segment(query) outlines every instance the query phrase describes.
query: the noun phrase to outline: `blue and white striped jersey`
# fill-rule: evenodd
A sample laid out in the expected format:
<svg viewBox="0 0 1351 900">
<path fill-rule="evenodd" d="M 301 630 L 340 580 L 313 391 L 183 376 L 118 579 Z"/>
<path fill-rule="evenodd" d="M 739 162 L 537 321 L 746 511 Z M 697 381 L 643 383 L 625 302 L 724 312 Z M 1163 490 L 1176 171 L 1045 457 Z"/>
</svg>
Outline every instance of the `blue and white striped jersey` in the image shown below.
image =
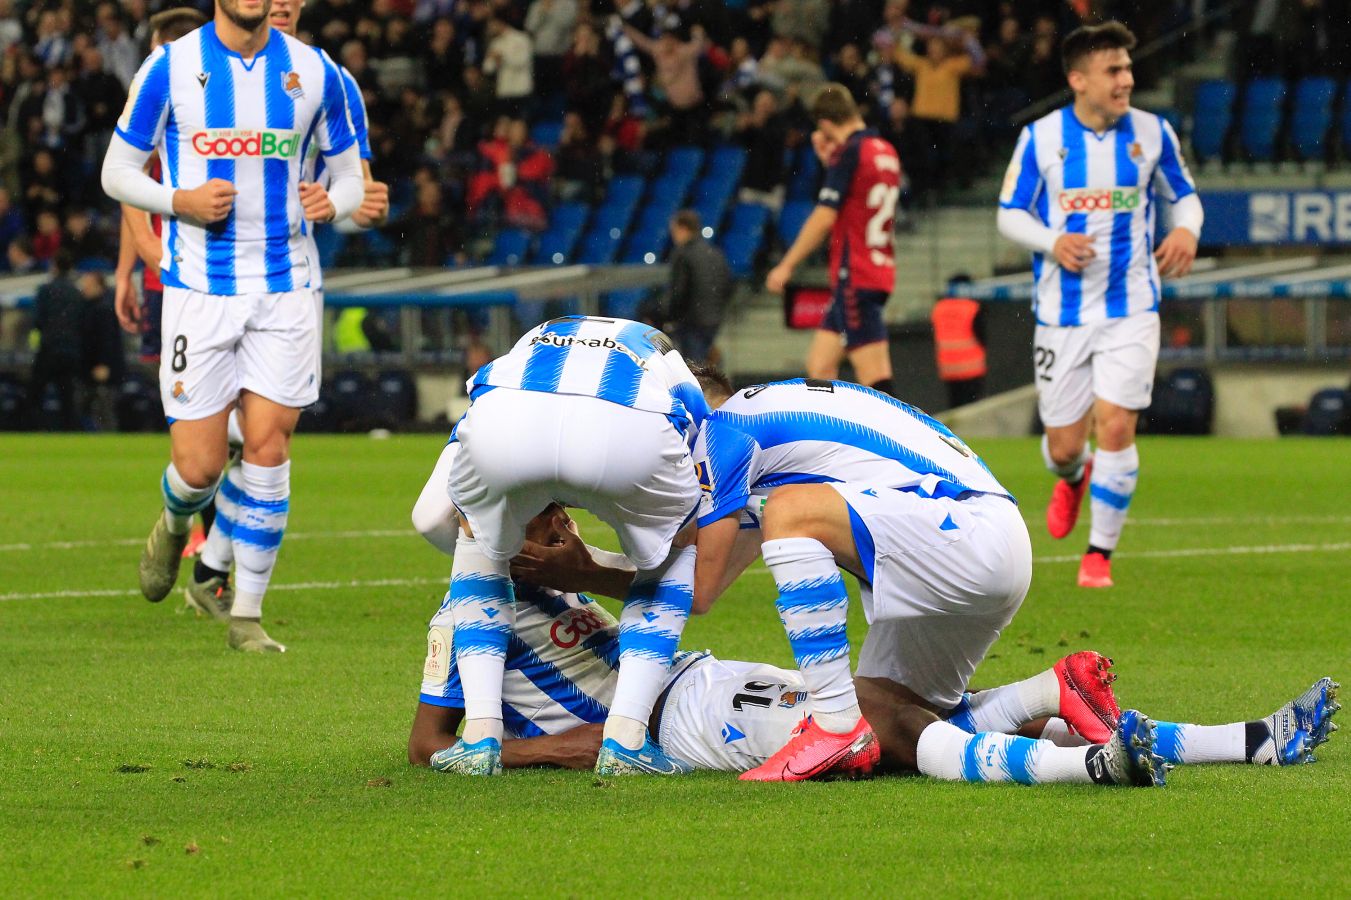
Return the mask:
<svg viewBox="0 0 1351 900">
<path fill-rule="evenodd" d="M 1070 105 L 1046 115 L 1023 129 L 1004 181 L 1000 199 L 1002 208 L 1027 210 L 1055 232 L 1092 235 L 1096 256 L 1081 273 L 1070 273 L 1039 252 L 1033 255 L 1034 312 L 1040 325 L 1073 326 L 1158 310 L 1160 278 L 1153 254 L 1157 211 L 1156 194 L 1171 203 L 1196 192 L 1195 186 L 1182 156 L 1176 134 L 1164 118 L 1134 108 L 1101 136 L 1082 125 Z"/>
<path fill-rule="evenodd" d="M 682 433 L 690 436 L 689 428 L 697 428 L 710 413 L 699 384 L 670 340 L 660 331 L 645 324 L 628 320 L 581 316 L 568 316 L 548 321 L 526 333 L 506 355 L 480 368 L 467 383 L 471 398 L 488 389 L 502 387 L 541 392 L 594 397 L 638 409 L 667 415 Z"/>
<path fill-rule="evenodd" d="M 604 722 L 613 698 L 619 662 L 618 623 L 606 609 L 586 594 L 566 594 L 515 582 L 516 625 L 508 644 L 503 689 L 503 723 L 509 735 L 520 738 L 563 733 L 582 724 Z M 453 645 L 437 651 L 449 653 L 449 676 L 440 695 L 419 694 L 422 703 L 463 709 L 464 696 Z M 427 670 L 445 663 L 428 657 Z M 450 629 L 441 632 L 449 641 Z"/>
<path fill-rule="evenodd" d="M 212 22 L 178 40 L 154 50 L 137 73 L 116 132 L 131 145 L 148 152 L 158 147 L 165 184 L 192 189 L 216 177 L 232 182 L 238 191 L 231 213 L 221 222 L 205 226 L 169 217 L 163 232 L 163 283 L 218 295 L 287 291 L 309 285 L 308 240 L 298 190 L 303 161 L 312 142 L 326 155 L 341 153 L 354 143 L 340 74 L 318 51 L 274 29 L 265 48 L 247 63 L 218 39 Z"/>
<path fill-rule="evenodd" d="M 797 378 L 741 390 L 711 415 L 700 431 L 693 456 L 703 492 L 698 521 L 700 528 L 741 511 L 753 497 L 765 497 L 777 486 L 796 483 L 854 482 L 881 489 L 912 491 L 926 497 L 955 497 L 971 491 L 1011 497 L 983 462 L 943 424 L 913 407 L 874 390 L 847 382 Z"/>
<path fill-rule="evenodd" d="M 346 68 L 333 61 L 324 51 L 319 50 L 325 60 L 336 66 L 341 76 L 349 121 L 362 159 L 368 161 L 372 159 L 369 140 L 367 115 L 363 95 L 353 76 Z M 306 158 L 302 180 L 319 184 L 327 189 L 331 186 L 331 174 L 317 145 L 311 142 Z M 322 287 L 322 270 L 313 228 L 307 228 L 308 250 L 310 264 L 311 286 L 317 289 Z"/>
</svg>

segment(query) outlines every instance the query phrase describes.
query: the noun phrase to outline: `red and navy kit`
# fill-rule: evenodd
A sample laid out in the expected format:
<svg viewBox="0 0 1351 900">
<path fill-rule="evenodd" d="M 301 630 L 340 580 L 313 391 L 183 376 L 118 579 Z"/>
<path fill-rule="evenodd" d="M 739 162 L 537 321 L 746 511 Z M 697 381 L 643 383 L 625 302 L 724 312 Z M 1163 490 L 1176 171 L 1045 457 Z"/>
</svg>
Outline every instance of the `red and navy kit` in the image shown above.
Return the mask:
<svg viewBox="0 0 1351 900">
<path fill-rule="evenodd" d="M 895 286 L 895 268 L 892 231 L 895 209 L 900 194 L 901 166 L 894 147 L 871 129 L 853 133 L 829 164 L 817 204 L 835 209 L 838 214 L 831 236 L 830 267 L 834 299 L 821 327 L 844 334 L 849 348 L 887 339 L 881 311 Z"/>
</svg>

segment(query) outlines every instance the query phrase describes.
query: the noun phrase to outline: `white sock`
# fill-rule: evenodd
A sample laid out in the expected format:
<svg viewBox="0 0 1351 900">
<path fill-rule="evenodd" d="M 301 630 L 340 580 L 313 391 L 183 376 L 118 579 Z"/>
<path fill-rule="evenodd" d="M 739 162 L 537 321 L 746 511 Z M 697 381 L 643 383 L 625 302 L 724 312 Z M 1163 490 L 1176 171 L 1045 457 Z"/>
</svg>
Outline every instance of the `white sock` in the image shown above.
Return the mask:
<svg viewBox="0 0 1351 900">
<path fill-rule="evenodd" d="M 231 535 L 236 571 L 236 595 L 231 614 L 238 618 L 260 618 L 262 599 L 271 577 L 284 533 L 289 510 L 289 461 L 273 467 L 259 466 L 246 461 L 239 464 L 242 493 L 237 497 L 238 511 Z"/>
<path fill-rule="evenodd" d="M 1091 517 L 1090 545 L 1107 550 L 1116 549 L 1138 479 L 1139 459 L 1136 446 L 1132 445 L 1124 450 L 1116 451 L 1097 450 L 1090 483 Z"/>
<path fill-rule="evenodd" d="M 964 695 L 962 703 L 948 718 L 951 723 L 971 733 L 988 732 L 1013 733 L 1029 722 L 1057 714 L 1059 710 L 1059 680 L 1052 668 L 1030 678 L 1015 683 Z"/>
<path fill-rule="evenodd" d="M 502 687 L 507 646 L 515 624 L 515 605 L 507 561 L 496 562 L 484 555 L 474 539 L 461 533 L 456 545 L 449 591 L 449 608 L 453 625 L 452 646 L 465 697 L 466 724 L 463 738 L 472 742 L 487 736 L 502 738 Z"/>
<path fill-rule="evenodd" d="M 779 593 L 776 604 L 798 666 L 812 699 L 813 720 L 826 731 L 845 733 L 853 729 L 861 716 L 851 675 L 849 642 L 846 633 L 848 594 L 831 552 L 817 540 L 806 538 L 789 538 L 766 541 L 762 546 L 762 556 L 774 577 Z"/>
<path fill-rule="evenodd" d="M 214 499 L 217 515 L 201 551 L 200 558 L 205 565 L 215 570 L 229 572 L 234 560 L 232 537 L 235 525 L 239 522 L 240 508 L 239 503 L 244 494 L 239 465 L 228 470 Z"/>
<path fill-rule="evenodd" d="M 1057 717 L 1049 719 L 1040 736 L 1041 740 L 1049 741 L 1060 747 L 1077 747 L 1088 746 L 1091 742 L 1074 732 L 1066 721 Z"/>
<path fill-rule="evenodd" d="M 1084 467 L 1088 461 L 1096 458 L 1090 446 L 1086 444 L 1078 457 L 1063 466 L 1056 463 L 1051 456 L 1049 448 L 1049 441 L 1046 435 L 1043 435 L 1041 442 L 1042 455 L 1047 469 L 1059 477 L 1072 482 L 1078 481 L 1082 476 Z"/>
<path fill-rule="evenodd" d="M 945 780 L 980 782 L 1016 782 L 1024 784 L 1057 783 L 1093 783 L 1086 764 L 1091 747 L 1064 748 L 1047 741 L 986 732 L 972 735 L 947 722 L 936 722 L 923 729 L 917 745 L 917 765 L 922 774 Z"/>
<path fill-rule="evenodd" d="M 187 534 L 191 528 L 192 517 L 209 505 L 216 490 L 215 483 L 202 487 L 191 486 L 185 481 L 172 462 L 166 468 L 162 478 L 161 487 L 170 531 L 176 534 Z"/>
<path fill-rule="evenodd" d="M 1241 763 L 1249 761 L 1247 754 L 1247 722 L 1212 726 L 1157 722 L 1155 752 L 1169 762 L 1176 764 L 1215 763 Z"/>
<path fill-rule="evenodd" d="M 659 569 L 638 573 L 624 601 L 619 632 L 620 661 L 618 679 L 603 734 L 631 750 L 641 747 L 647 734 L 647 724 L 657 697 L 662 689 L 691 608 L 695 547 L 674 550 Z"/>
</svg>

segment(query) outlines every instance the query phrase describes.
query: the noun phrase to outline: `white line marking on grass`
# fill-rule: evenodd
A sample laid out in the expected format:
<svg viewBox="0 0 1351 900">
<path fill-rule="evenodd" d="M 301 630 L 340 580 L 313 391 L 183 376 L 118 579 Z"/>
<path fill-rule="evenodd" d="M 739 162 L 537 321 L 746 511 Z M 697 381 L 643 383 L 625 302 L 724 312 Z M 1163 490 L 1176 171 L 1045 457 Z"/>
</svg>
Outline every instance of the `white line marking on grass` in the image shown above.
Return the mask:
<svg viewBox="0 0 1351 900">
<path fill-rule="evenodd" d="M 1213 557 L 1235 555 L 1254 555 L 1296 553 L 1329 553 L 1351 551 L 1351 542 L 1317 544 L 1293 544 L 1250 546 L 1237 546 L 1217 548 L 1180 548 L 1176 549 L 1114 553 L 1112 558 L 1170 558 Z M 1046 564 L 1078 562 L 1083 558 L 1081 554 L 1038 557 L 1033 559 L 1035 564 Z"/>
<path fill-rule="evenodd" d="M 1127 524 L 1139 526 L 1156 527 L 1218 525 L 1276 525 L 1299 524 L 1351 524 L 1351 516 L 1337 515 L 1256 516 L 1214 517 L 1190 517 L 1128 518 Z"/>
<path fill-rule="evenodd" d="M 447 585 L 450 579 L 449 575 L 439 578 L 418 578 L 304 582 L 275 584 L 269 585 L 269 591 L 325 590 L 359 588 L 412 587 L 439 585 Z M 91 590 L 69 590 L 44 592 L 0 594 L 0 601 L 12 601 L 42 599 L 75 599 L 109 597 L 140 597 L 140 591 L 133 589 L 95 589 Z"/>
<path fill-rule="evenodd" d="M 38 550 L 68 550 L 118 546 L 136 546 L 144 543 L 145 538 L 116 539 L 0 544 L 0 552 L 12 552 Z M 391 530 L 361 530 L 322 532 L 308 532 L 286 533 L 285 541 L 328 540 L 402 537 L 414 536 L 418 533 L 410 529 L 395 529 Z"/>
</svg>

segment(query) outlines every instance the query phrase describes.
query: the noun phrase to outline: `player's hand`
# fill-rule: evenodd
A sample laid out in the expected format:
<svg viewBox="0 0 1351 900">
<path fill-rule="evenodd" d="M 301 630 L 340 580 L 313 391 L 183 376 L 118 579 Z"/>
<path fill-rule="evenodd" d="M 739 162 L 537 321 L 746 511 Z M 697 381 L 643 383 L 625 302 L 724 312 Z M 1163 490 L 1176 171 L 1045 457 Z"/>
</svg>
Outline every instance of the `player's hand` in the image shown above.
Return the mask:
<svg viewBox="0 0 1351 900">
<path fill-rule="evenodd" d="M 1198 238 L 1188 229 L 1179 227 L 1172 230 L 1156 249 L 1155 256 L 1162 277 L 1181 277 L 1189 273 L 1196 257 L 1198 246 Z"/>
<path fill-rule="evenodd" d="M 179 189 L 173 195 L 173 205 L 175 214 L 208 224 L 218 222 L 226 218 L 231 211 L 237 191 L 232 183 L 223 179 L 212 179 L 195 189 Z"/>
<path fill-rule="evenodd" d="M 390 206 L 388 185 L 382 182 L 374 181 L 366 181 L 362 204 L 352 215 L 352 221 L 361 228 L 374 228 L 383 225 L 387 220 Z"/>
<path fill-rule="evenodd" d="M 141 314 L 140 302 L 130 273 L 119 273 L 115 281 L 115 310 L 119 323 L 125 332 L 138 334 L 140 330 Z"/>
<path fill-rule="evenodd" d="M 336 210 L 329 197 L 327 192 L 321 185 L 311 182 L 300 182 L 299 187 L 299 194 L 305 219 L 309 221 L 322 223 L 331 222 L 336 216 Z"/>
<path fill-rule="evenodd" d="M 772 293 L 777 294 L 782 294 L 793 274 L 793 268 L 781 264 L 770 271 L 766 278 L 766 289 Z"/>
<path fill-rule="evenodd" d="M 1056 240 L 1053 250 L 1053 254 L 1057 262 L 1062 268 L 1073 273 L 1082 272 L 1085 267 L 1096 255 L 1093 245 L 1093 240 L 1089 235 L 1074 233 L 1067 233 L 1062 235 Z"/>
<path fill-rule="evenodd" d="M 593 589 L 596 564 L 581 538 L 567 528 L 565 515 L 556 515 L 553 526 L 558 536 L 558 543 L 544 544 L 526 541 L 521 551 L 510 563 L 511 578 L 563 592 L 581 592 Z"/>
</svg>

